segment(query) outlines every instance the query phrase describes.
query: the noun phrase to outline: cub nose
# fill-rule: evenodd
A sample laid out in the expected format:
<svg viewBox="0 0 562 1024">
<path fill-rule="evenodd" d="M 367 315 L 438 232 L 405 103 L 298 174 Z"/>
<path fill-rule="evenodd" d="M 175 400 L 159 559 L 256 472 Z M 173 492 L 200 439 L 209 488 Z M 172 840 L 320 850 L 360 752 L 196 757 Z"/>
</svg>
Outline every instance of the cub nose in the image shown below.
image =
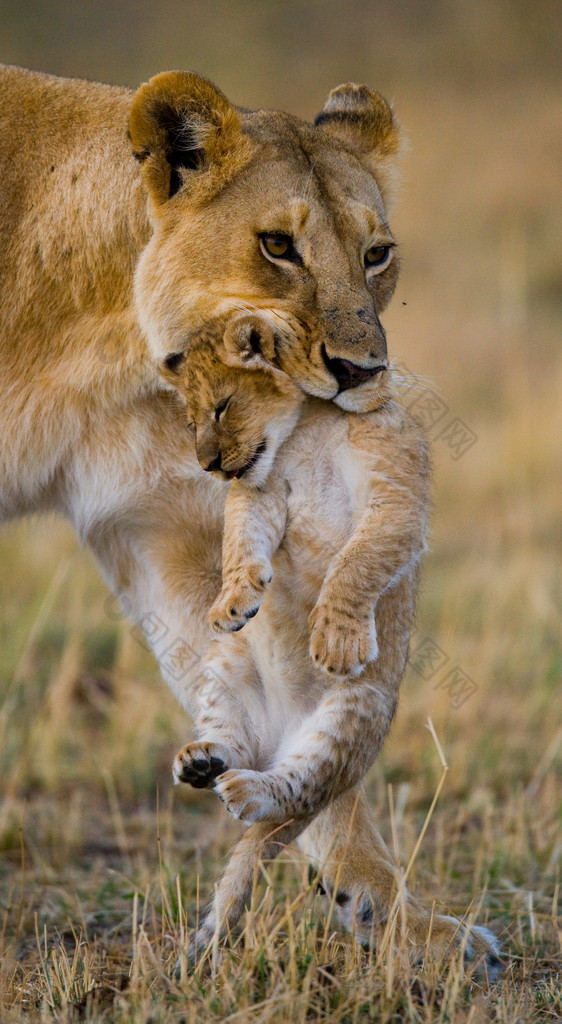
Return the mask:
<svg viewBox="0 0 562 1024">
<path fill-rule="evenodd" d="M 324 348 L 323 353 L 325 363 L 331 374 L 335 377 L 341 391 L 356 387 L 367 380 L 368 380 L 387 369 L 385 364 L 380 364 L 373 367 L 368 367 L 360 366 L 348 360 L 329 357 Z"/>
<path fill-rule="evenodd" d="M 220 451 L 215 458 L 207 465 L 203 467 L 207 472 L 211 472 L 221 470 L 222 466 L 222 455 Z"/>
</svg>

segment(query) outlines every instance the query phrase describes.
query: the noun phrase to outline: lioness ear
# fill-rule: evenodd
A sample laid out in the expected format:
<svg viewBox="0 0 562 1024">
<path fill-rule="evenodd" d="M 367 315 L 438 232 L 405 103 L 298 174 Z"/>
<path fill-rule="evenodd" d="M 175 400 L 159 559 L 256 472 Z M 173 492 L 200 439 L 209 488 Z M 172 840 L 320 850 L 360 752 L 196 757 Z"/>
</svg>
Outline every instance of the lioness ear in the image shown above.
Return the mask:
<svg viewBox="0 0 562 1024">
<path fill-rule="evenodd" d="M 134 96 L 130 114 L 129 133 L 135 155 L 142 164 L 143 174 L 151 196 L 157 205 L 165 203 L 189 181 L 204 182 L 204 190 L 220 188 L 247 160 L 250 154 L 250 140 L 242 133 L 240 119 L 235 109 L 221 92 L 208 80 L 194 73 L 172 71 L 157 75 L 138 89 Z"/>
<path fill-rule="evenodd" d="M 366 86 L 347 83 L 333 89 L 322 112 L 315 119 L 315 124 L 346 145 L 374 175 L 385 200 L 391 188 L 396 171 L 395 160 L 401 145 L 401 132 L 399 124 L 389 104 L 382 95 Z"/>
<path fill-rule="evenodd" d="M 253 368 L 271 363 L 275 358 L 275 342 L 273 329 L 263 318 L 256 315 L 243 315 L 233 319 L 227 324 L 223 338 L 225 360 L 229 365 Z"/>
</svg>

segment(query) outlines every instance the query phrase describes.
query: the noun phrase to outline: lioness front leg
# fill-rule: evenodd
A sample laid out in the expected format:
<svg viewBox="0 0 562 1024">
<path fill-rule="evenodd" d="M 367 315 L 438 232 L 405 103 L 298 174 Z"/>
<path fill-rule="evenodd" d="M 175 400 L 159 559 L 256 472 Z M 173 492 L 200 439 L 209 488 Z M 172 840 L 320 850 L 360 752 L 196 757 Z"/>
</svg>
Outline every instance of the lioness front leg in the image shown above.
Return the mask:
<svg viewBox="0 0 562 1024">
<path fill-rule="evenodd" d="M 450 957 L 461 951 L 467 968 L 494 980 L 502 969 L 497 938 L 489 930 L 480 926 L 471 925 L 424 907 L 400 882 L 400 874 L 375 826 L 370 809 L 362 791 L 355 787 L 331 803 L 318 815 L 299 838 L 299 845 L 308 857 L 310 878 L 328 898 L 336 918 L 344 929 L 352 933 L 359 944 L 380 948 L 387 943 L 397 950 L 401 950 L 411 963 Z"/>
<path fill-rule="evenodd" d="M 265 591 L 273 576 L 271 560 L 283 537 L 286 521 L 286 484 L 282 481 L 270 481 L 266 492 L 246 486 L 241 482 L 234 481 L 230 486 L 225 508 L 223 546 L 223 582 L 221 591 L 209 612 L 209 622 L 217 632 L 234 632 L 242 628 L 258 611 L 263 599 Z"/>
</svg>

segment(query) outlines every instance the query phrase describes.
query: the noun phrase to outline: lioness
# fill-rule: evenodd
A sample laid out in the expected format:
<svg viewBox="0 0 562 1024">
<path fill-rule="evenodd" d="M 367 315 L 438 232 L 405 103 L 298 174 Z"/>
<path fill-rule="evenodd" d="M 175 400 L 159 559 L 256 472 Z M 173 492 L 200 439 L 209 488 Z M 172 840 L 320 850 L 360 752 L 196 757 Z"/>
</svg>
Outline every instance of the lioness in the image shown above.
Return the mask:
<svg viewBox="0 0 562 1024">
<path fill-rule="evenodd" d="M 333 91 L 314 126 L 280 113 L 237 111 L 216 87 L 196 74 L 172 72 L 157 76 L 136 92 L 48 76 L 9 67 L 1 69 L 0 146 L 0 378 L 2 385 L 0 476 L 0 519 L 50 509 L 65 515 L 95 554 L 103 574 L 134 622 L 146 631 L 165 678 L 184 706 L 210 634 L 204 613 L 220 589 L 223 484 L 204 472 L 197 463 L 191 434 L 175 395 L 163 389 L 156 362 L 178 370 L 192 333 L 222 314 L 260 310 L 274 322 L 278 363 L 302 390 L 351 410 L 368 409 L 386 364 L 386 343 L 379 316 L 392 294 L 398 270 L 397 250 L 385 214 L 399 142 L 399 127 L 386 101 L 364 86 L 344 85 Z M 388 870 L 369 823 L 353 827 L 374 852 L 373 871 Z M 350 807 L 338 801 L 324 811 L 336 832 Z"/>
<path fill-rule="evenodd" d="M 399 263 L 383 204 L 399 142 L 398 125 L 385 99 L 365 87 L 346 85 L 334 90 L 314 126 L 282 113 L 237 111 L 213 84 L 195 74 L 175 72 L 160 74 L 136 92 L 5 67 L 0 70 L 0 189 L 2 208 L 0 262 L 0 375 L 3 393 L 0 468 L 0 515 L 4 519 L 34 511 L 55 510 L 68 517 L 113 581 L 141 541 L 137 511 L 146 508 L 145 457 L 171 478 L 167 505 L 213 500 L 209 480 L 178 461 L 168 468 L 162 438 L 175 414 L 175 402 L 165 397 L 157 363 L 178 369 L 192 333 L 221 314 L 260 309 L 274 322 L 278 363 L 303 390 L 353 410 L 368 407 L 386 364 L 386 341 L 378 316 L 393 292 Z M 150 568 L 154 581 L 140 602 L 171 625 L 170 563 L 181 566 L 182 541 L 165 517 L 159 524 L 159 561 Z M 189 623 L 189 565 L 184 565 L 186 609 L 179 621 Z M 173 438 L 186 432 L 184 417 L 177 414 Z M 181 700 L 183 688 L 163 669 Z"/>
<path fill-rule="evenodd" d="M 252 824 L 234 854 L 194 942 L 194 953 L 235 924 L 249 895 L 259 857 L 275 855 L 280 845 L 304 834 L 304 848 L 323 872 L 322 887 L 335 893 L 337 912 L 360 941 L 367 943 L 386 921 L 397 883 L 387 854 L 368 822 L 368 811 L 359 784 L 381 747 L 392 720 L 405 667 L 414 610 L 418 560 L 425 546 L 429 483 L 428 449 L 419 428 L 395 399 L 386 372 L 370 414 L 345 413 L 332 403 L 307 398 L 276 365 L 275 338 L 271 324 L 256 315 L 238 317 L 191 341 L 180 372 L 163 371 L 186 401 L 199 461 L 218 478 L 232 481 L 225 500 L 222 587 L 207 617 L 217 631 L 228 633 L 210 645 L 193 685 L 191 707 L 198 739 L 180 750 L 174 764 L 175 779 L 199 787 L 212 784 L 232 815 Z M 431 925 L 434 952 L 465 940 L 469 957 L 483 956 L 493 973 L 496 941 L 486 929 L 467 930 L 453 919 L 434 914 Z M 417 958 L 429 931 L 430 916 L 407 897 L 408 951 Z"/>
</svg>

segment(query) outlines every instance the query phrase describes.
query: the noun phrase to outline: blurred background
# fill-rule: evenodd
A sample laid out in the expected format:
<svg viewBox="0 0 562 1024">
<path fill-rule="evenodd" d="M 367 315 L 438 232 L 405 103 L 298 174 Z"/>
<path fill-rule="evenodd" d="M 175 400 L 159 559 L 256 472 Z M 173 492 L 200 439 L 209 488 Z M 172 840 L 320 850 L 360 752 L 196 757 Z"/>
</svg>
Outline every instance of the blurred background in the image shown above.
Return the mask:
<svg viewBox="0 0 562 1024">
<path fill-rule="evenodd" d="M 195 69 L 212 79 L 238 105 L 282 108 L 310 119 L 321 109 L 330 89 L 344 80 L 365 81 L 392 100 L 410 144 L 403 160 L 403 188 L 391 223 L 402 248 L 403 274 L 385 321 L 391 354 L 409 370 L 426 378 L 430 391 L 404 392 L 434 439 L 435 485 L 431 552 L 425 562 L 417 630 L 398 720 L 368 784 L 388 835 L 388 785 L 392 787 L 407 851 L 439 777 L 439 759 L 424 724 L 431 715 L 451 767 L 440 810 L 428 835 L 424 872 L 450 891 L 459 870 L 452 837 L 476 835 L 468 856 L 475 873 L 462 887 L 505 879 L 549 907 L 561 851 L 556 831 L 560 753 L 562 436 L 562 227 L 560 214 L 562 129 L 561 7 L 557 0 L 345 0 L 114 0 L 68 4 L 66 0 L 0 0 L 1 60 L 59 74 L 134 86 L 163 69 Z M 32 860 L 38 835 L 52 859 L 96 847 L 110 807 L 118 851 L 134 848 L 135 827 L 152 835 L 157 783 L 162 807 L 184 804 L 172 827 L 200 838 L 214 806 L 212 794 L 172 793 L 168 768 L 176 746 L 187 738 L 188 722 L 163 687 L 151 658 L 116 613 L 90 559 L 63 524 L 40 519 L 7 527 L 0 534 L 0 779 L 0 845 L 16 863 L 24 831 Z"/>
</svg>

